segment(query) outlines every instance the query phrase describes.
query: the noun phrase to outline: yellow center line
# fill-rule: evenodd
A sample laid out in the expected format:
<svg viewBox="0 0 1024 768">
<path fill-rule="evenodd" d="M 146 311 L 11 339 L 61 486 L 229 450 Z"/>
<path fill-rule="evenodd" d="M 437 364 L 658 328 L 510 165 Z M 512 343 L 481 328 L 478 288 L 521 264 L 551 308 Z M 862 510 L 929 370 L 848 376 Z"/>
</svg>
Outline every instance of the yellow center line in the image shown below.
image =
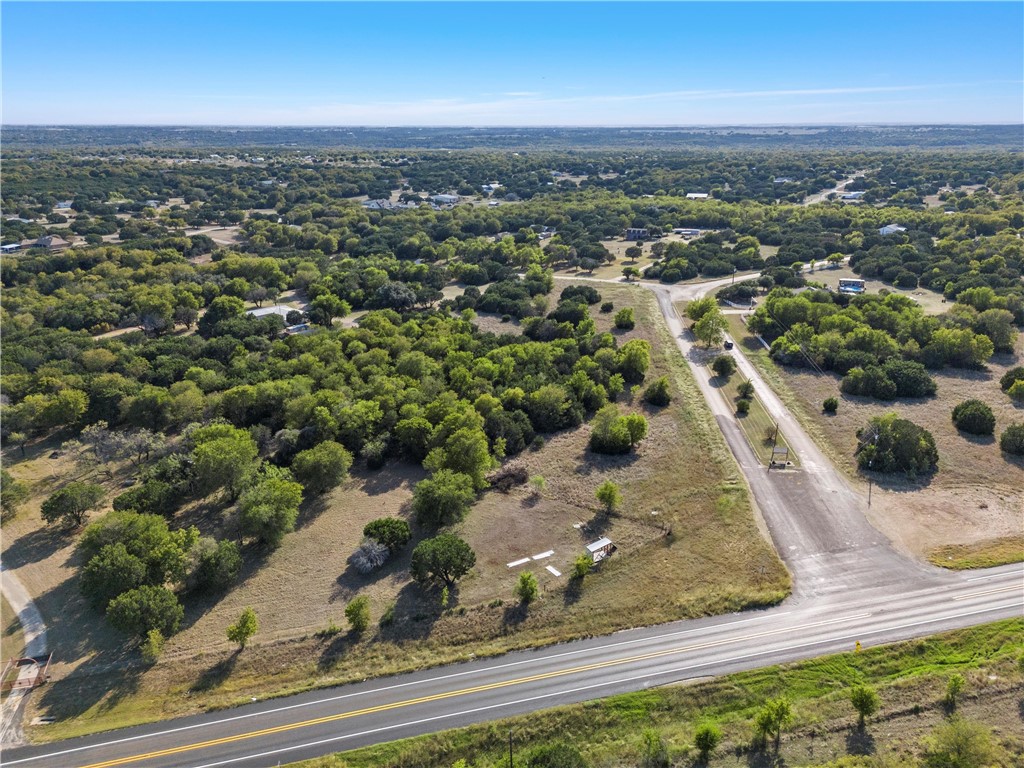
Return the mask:
<svg viewBox="0 0 1024 768">
<path fill-rule="evenodd" d="M 709 648 L 866 617 L 871 614 L 853 616 L 813 623 L 794 628 L 783 628 L 729 639 L 714 641 L 696 645 L 659 651 L 560 670 L 415 698 L 268 728 L 234 735 L 91 764 L 81 768 L 112 768 L 134 762 L 148 760 L 231 743 L 257 737 L 271 735 L 371 714 L 478 693 L 574 674 Z"/>
</svg>

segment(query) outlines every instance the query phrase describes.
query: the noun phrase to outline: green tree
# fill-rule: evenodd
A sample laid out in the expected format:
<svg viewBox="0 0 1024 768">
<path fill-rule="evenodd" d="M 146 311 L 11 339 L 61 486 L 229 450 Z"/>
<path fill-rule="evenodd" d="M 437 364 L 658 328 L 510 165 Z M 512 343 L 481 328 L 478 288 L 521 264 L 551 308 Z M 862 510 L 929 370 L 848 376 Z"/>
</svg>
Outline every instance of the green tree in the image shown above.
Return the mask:
<svg viewBox="0 0 1024 768">
<path fill-rule="evenodd" d="M 863 470 L 870 470 L 888 473 L 903 471 L 910 475 L 933 471 L 937 466 L 938 454 L 934 439 L 930 433 L 912 422 L 901 418 L 896 412 L 870 419 L 868 426 L 856 433 L 861 444 L 856 452 L 859 467 Z"/>
<path fill-rule="evenodd" d="M 112 599 L 123 593 L 143 585 L 147 582 L 148 572 L 146 564 L 139 558 L 129 553 L 124 543 L 118 542 L 103 547 L 98 554 L 90 559 L 83 570 L 80 585 L 81 591 L 96 609 L 105 610 Z"/>
<path fill-rule="evenodd" d="M 190 553 L 194 563 L 190 579 L 190 587 L 195 590 L 213 591 L 226 589 L 237 577 L 241 569 L 242 561 L 238 543 L 227 540 L 216 541 L 209 536 L 198 541 Z"/>
<path fill-rule="evenodd" d="M 263 476 L 252 486 L 242 493 L 239 502 L 240 525 L 243 535 L 256 539 L 262 544 L 272 547 L 279 546 L 285 535 L 294 529 L 302 496 L 302 485 L 291 480 L 284 474 Z"/>
<path fill-rule="evenodd" d="M 850 699 L 852 704 L 858 715 L 858 727 L 862 729 L 865 727 L 866 719 L 875 713 L 878 709 L 880 705 L 880 698 L 876 691 L 872 687 L 865 685 L 860 685 L 853 687 L 850 691 Z"/>
<path fill-rule="evenodd" d="M 650 365 L 651 344 L 645 340 L 639 339 L 633 339 L 622 346 L 617 354 L 618 372 L 626 380 L 632 382 L 638 382 L 642 381 Z"/>
<path fill-rule="evenodd" d="M 539 588 L 536 576 L 531 572 L 523 572 L 519 574 L 515 590 L 516 597 L 524 604 L 528 604 L 534 601 L 538 597 Z"/>
<path fill-rule="evenodd" d="M 49 496 L 43 503 L 41 507 L 41 516 L 49 524 L 60 522 L 64 525 L 77 528 L 82 525 L 89 511 L 97 507 L 103 498 L 104 492 L 102 487 L 95 484 L 80 482 L 72 482 Z"/>
<path fill-rule="evenodd" d="M 702 761 L 706 762 L 710 756 L 721 742 L 722 736 L 721 732 L 718 727 L 712 724 L 705 724 L 698 727 L 694 736 L 694 745 L 697 749 L 700 755 Z"/>
<path fill-rule="evenodd" d="M 311 493 L 320 494 L 338 485 L 345 480 L 352 463 L 352 456 L 341 444 L 331 441 L 325 441 L 311 448 L 295 454 L 291 469 L 296 479 Z"/>
<path fill-rule="evenodd" d="M 145 639 L 151 630 L 158 630 L 164 637 L 168 637 L 176 632 L 184 615 L 184 610 L 174 593 L 162 586 L 144 585 L 125 592 L 111 600 L 107 608 L 107 617 L 112 626 L 120 631 Z"/>
<path fill-rule="evenodd" d="M 622 501 L 622 497 L 619 486 L 610 480 L 606 480 L 596 489 L 595 496 L 598 501 L 602 503 L 607 514 L 612 514 L 620 505 Z"/>
<path fill-rule="evenodd" d="M 706 313 L 693 325 L 693 331 L 695 338 L 704 343 L 707 348 L 720 345 L 724 339 L 727 328 L 726 318 L 716 306 L 714 310 Z"/>
<path fill-rule="evenodd" d="M 250 607 L 246 607 L 242 612 L 237 622 L 229 626 L 226 631 L 227 640 L 238 644 L 240 650 L 244 650 L 250 638 L 256 634 L 259 628 L 257 613 Z"/>
<path fill-rule="evenodd" d="M 706 315 L 719 309 L 717 300 L 713 297 L 710 296 L 690 301 L 686 308 L 686 316 L 691 320 L 695 322 L 699 321 Z"/>
<path fill-rule="evenodd" d="M 421 584 L 428 584 L 434 581 L 440 581 L 450 588 L 475 565 L 476 557 L 469 545 L 462 539 L 452 534 L 442 534 L 434 538 L 422 541 L 414 550 L 412 555 L 411 572 L 413 579 Z"/>
<path fill-rule="evenodd" d="M 396 552 L 406 545 L 412 536 L 409 525 L 406 521 L 398 518 L 378 518 L 367 524 L 363 530 L 363 535 L 375 540 L 389 549 L 392 553 Z"/>
<path fill-rule="evenodd" d="M 923 764 L 927 768 L 979 768 L 990 765 L 997 756 L 997 752 L 992 742 L 991 732 L 983 725 L 954 716 L 934 729 L 930 737 L 926 739 Z"/>
<path fill-rule="evenodd" d="M 0 521 L 6 522 L 14 518 L 19 507 L 26 501 L 30 494 L 28 485 L 14 478 L 6 469 L 1 469 L 0 474 L 0 511 L 2 515 Z"/>
<path fill-rule="evenodd" d="M 728 379 L 736 370 L 736 360 L 730 355 L 723 354 L 714 358 L 711 364 L 712 369 L 716 375 L 724 379 Z"/>
<path fill-rule="evenodd" d="M 462 519 L 476 497 L 472 478 L 468 475 L 442 468 L 431 477 L 420 481 L 414 486 L 413 507 L 419 521 L 424 525 L 439 526 L 448 525 Z"/>
<path fill-rule="evenodd" d="M 615 328 L 623 330 L 632 330 L 635 326 L 635 321 L 633 309 L 629 307 L 619 310 L 615 315 L 614 320 Z"/>
<path fill-rule="evenodd" d="M 755 730 L 761 738 L 766 739 L 772 737 L 774 741 L 775 752 L 779 751 L 782 730 L 788 726 L 793 720 L 790 702 L 783 697 L 768 700 L 759 711 L 755 718 Z"/>
<path fill-rule="evenodd" d="M 258 454 L 257 446 L 247 431 L 224 425 L 215 425 L 216 430 L 212 427 L 197 431 L 193 436 L 194 443 L 193 456 L 197 478 L 201 488 L 207 492 L 223 487 L 227 490 L 230 500 L 234 501 L 238 498 L 246 480 L 253 470 L 253 463 Z"/>
<path fill-rule="evenodd" d="M 443 446 L 432 449 L 424 462 L 424 467 L 436 473 L 443 469 L 448 469 L 469 476 L 475 490 L 480 491 L 487 487 L 486 474 L 498 464 L 490 454 L 487 436 L 482 429 L 475 427 L 464 427 L 455 431 L 445 441 Z"/>
<path fill-rule="evenodd" d="M 363 633 L 369 627 L 370 623 L 369 598 L 365 596 L 358 596 L 349 602 L 345 609 L 345 615 L 353 633 L 358 635 Z"/>
</svg>

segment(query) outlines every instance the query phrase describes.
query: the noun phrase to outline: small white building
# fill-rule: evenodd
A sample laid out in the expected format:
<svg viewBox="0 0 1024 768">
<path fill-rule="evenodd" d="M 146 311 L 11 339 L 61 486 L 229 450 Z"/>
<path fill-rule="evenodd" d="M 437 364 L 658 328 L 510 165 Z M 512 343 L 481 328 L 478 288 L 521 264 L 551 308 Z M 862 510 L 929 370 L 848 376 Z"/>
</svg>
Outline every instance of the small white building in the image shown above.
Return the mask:
<svg viewBox="0 0 1024 768">
<path fill-rule="evenodd" d="M 773 177 L 773 183 L 778 184 L 790 183 L 794 181 L 791 177 Z"/>
<path fill-rule="evenodd" d="M 296 311 L 295 308 L 279 305 L 248 310 L 245 314 L 255 317 L 262 317 L 276 314 L 286 320 L 289 312 Z"/>
<path fill-rule="evenodd" d="M 460 199 L 459 195 L 449 194 L 438 194 L 430 196 L 431 201 L 437 204 L 454 204 L 458 203 Z"/>
<path fill-rule="evenodd" d="M 878 230 L 879 235 L 885 236 L 899 233 L 907 231 L 906 228 L 896 224 L 891 224 L 883 227 Z"/>
<path fill-rule="evenodd" d="M 693 192 L 691 193 L 687 193 L 685 197 L 688 199 L 709 199 L 709 193 L 701 193 Z"/>
<path fill-rule="evenodd" d="M 700 236 L 702 230 L 693 228 L 674 228 L 672 233 L 687 237 L 695 237 Z"/>
<path fill-rule="evenodd" d="M 587 550 L 591 556 L 595 564 L 613 553 L 616 549 L 615 545 L 607 537 L 603 537 L 586 546 Z"/>
</svg>

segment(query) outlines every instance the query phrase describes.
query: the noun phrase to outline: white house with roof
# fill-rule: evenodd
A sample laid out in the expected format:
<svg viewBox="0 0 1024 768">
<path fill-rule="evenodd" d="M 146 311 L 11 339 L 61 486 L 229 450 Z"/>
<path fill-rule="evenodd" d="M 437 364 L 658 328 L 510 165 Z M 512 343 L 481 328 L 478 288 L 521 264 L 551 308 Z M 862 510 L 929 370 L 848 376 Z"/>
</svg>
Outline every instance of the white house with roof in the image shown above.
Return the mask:
<svg viewBox="0 0 1024 768">
<path fill-rule="evenodd" d="M 255 317 L 262 317 L 272 315 L 277 315 L 286 320 L 289 312 L 296 311 L 295 308 L 281 305 L 248 310 L 245 314 Z"/>
<path fill-rule="evenodd" d="M 431 196 L 430 200 L 437 204 L 454 204 L 459 202 L 461 196 L 454 194 L 436 194 Z"/>
<path fill-rule="evenodd" d="M 907 231 L 906 228 L 896 224 L 890 224 L 883 227 L 878 230 L 879 235 L 885 236 L 899 233 Z"/>
<path fill-rule="evenodd" d="M 690 193 L 687 193 L 685 197 L 688 199 L 705 199 L 709 198 L 709 193 L 703 193 L 694 192 Z"/>
</svg>

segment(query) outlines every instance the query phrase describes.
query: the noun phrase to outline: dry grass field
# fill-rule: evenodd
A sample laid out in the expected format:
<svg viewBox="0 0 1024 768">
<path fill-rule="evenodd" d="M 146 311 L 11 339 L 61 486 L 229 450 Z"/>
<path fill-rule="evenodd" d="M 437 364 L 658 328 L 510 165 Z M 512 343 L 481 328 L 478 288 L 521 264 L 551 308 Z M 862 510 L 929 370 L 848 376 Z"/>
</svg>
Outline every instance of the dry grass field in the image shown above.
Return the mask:
<svg viewBox="0 0 1024 768">
<path fill-rule="evenodd" d="M 877 476 L 869 520 L 906 552 L 953 568 L 1024 560 L 1024 462 L 999 451 L 998 434 L 1010 424 L 1024 422 L 1024 409 L 1009 399 L 999 388 L 999 377 L 1024 358 L 1024 335 L 1018 338 L 1015 354 L 995 355 L 984 370 L 945 369 L 933 373 L 939 389 L 934 398 L 906 399 L 888 403 L 860 397 L 845 396 L 838 392 L 839 377 L 830 373 L 822 376 L 802 370 L 776 366 L 764 351 L 746 332 L 738 316 L 732 315 L 730 330 L 737 342 L 833 461 L 852 476 L 857 476 L 854 455 L 857 443 L 855 434 L 871 417 L 894 411 L 931 431 L 941 455 L 937 474 L 914 482 L 898 476 Z M 960 433 L 951 422 L 951 411 L 956 404 L 975 397 L 991 405 L 997 420 L 995 437 L 979 437 Z M 839 411 L 833 416 L 824 415 L 821 406 L 826 396 L 840 397 Z"/>
<path fill-rule="evenodd" d="M 56 486 L 77 474 L 67 457 L 47 459 L 55 445 L 36 446 L 25 461 L 13 461 L 11 472 L 34 483 L 34 499 L 4 531 L 4 558 L 35 596 L 50 627 L 55 660 L 53 682 L 31 700 L 27 721 L 40 715 L 59 718 L 55 724 L 32 729 L 32 739 L 47 740 L 233 704 L 240 701 L 366 677 L 647 624 L 777 602 L 788 593 L 789 577 L 754 518 L 746 489 L 661 318 L 652 294 L 633 286 L 600 286 L 606 300 L 636 309 L 637 328 L 618 339 L 647 338 L 654 346 L 650 376 L 667 375 L 672 383 L 673 403 L 661 410 L 644 406 L 638 393 L 620 405 L 647 414 L 651 432 L 634 455 L 601 457 L 588 452 L 589 426 L 553 435 L 540 450 L 516 458 L 548 482 L 539 500 L 522 490 L 485 493 L 456 530 L 477 552 L 477 567 L 460 583 L 447 608 L 408 579 L 411 547 L 428 533 L 414 526 L 414 543 L 370 577 L 358 574 L 347 564 L 367 521 L 382 516 L 408 516 L 413 484 L 425 475 L 419 467 L 392 463 L 378 473 L 356 466 L 349 483 L 303 508 L 298 527 L 274 553 L 246 550 L 240 581 L 224 595 L 204 599 L 186 598 L 186 619 L 156 666 L 144 668 L 135 650 L 88 608 L 78 592 L 76 537 L 45 529 L 38 516 L 38 505 Z M 619 549 L 580 585 L 569 584 L 570 565 L 588 542 L 609 535 Z M 542 597 L 525 611 L 512 596 L 518 572 L 506 563 L 551 549 L 553 556 L 528 566 L 540 580 Z M 370 597 L 373 628 L 362 638 L 322 632 L 333 623 L 344 628 L 344 607 L 356 594 Z M 231 511 L 195 501 L 179 514 L 179 520 L 232 534 Z M 259 615 L 260 631 L 243 654 L 234 653 L 224 631 L 247 605 Z M 612 517 L 600 512 L 593 491 L 606 478 L 621 484 L 624 503 Z M 600 331 L 612 329 L 613 317 L 593 310 Z M 111 499 L 129 468 L 119 468 L 109 486 Z M 378 629 L 377 620 L 393 606 L 394 622 Z M 549 564 L 564 575 L 557 577 L 544 568 Z"/>
<path fill-rule="evenodd" d="M 0 661 L 4 661 L 21 656 L 24 646 L 23 632 L 19 621 L 6 599 L 0 596 Z"/>
</svg>

